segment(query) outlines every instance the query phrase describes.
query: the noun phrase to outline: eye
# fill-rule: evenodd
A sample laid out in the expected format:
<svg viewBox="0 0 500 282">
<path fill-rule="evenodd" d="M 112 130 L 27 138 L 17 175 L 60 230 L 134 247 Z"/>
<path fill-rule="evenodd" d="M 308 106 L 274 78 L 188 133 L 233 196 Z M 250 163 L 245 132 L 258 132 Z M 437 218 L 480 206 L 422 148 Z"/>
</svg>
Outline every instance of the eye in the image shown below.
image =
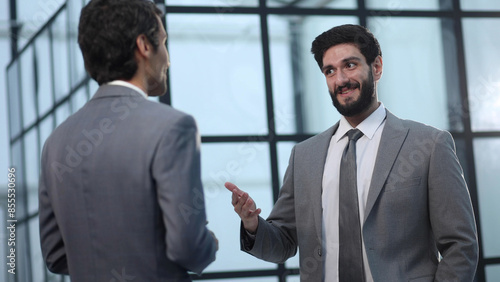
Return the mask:
<svg viewBox="0 0 500 282">
<path fill-rule="evenodd" d="M 356 67 L 356 63 L 350 62 L 346 64 L 346 68 L 351 69 Z"/>
<path fill-rule="evenodd" d="M 335 72 L 333 68 L 329 68 L 324 71 L 325 76 L 330 76 L 334 74 Z"/>
</svg>

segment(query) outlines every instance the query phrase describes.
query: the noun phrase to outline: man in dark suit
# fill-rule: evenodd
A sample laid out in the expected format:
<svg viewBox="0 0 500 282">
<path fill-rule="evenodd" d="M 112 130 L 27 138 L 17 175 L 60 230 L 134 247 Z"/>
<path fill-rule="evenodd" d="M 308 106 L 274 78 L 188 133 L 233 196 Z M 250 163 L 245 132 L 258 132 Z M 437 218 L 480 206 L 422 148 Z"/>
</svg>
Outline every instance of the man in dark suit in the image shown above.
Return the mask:
<svg viewBox="0 0 500 282">
<path fill-rule="evenodd" d="M 417 122 L 399 119 L 387 110 L 377 98 L 377 83 L 382 75 L 382 54 L 377 40 L 367 29 L 356 25 L 343 25 L 329 30 L 318 36 L 312 44 L 312 52 L 326 80 L 333 103 L 342 116 L 339 122 L 324 132 L 296 145 L 292 151 L 280 195 L 267 221 L 258 216 L 261 212 L 249 195 L 230 182 L 225 185 L 232 193 L 232 204 L 242 220 L 241 249 L 263 260 L 279 263 L 283 262 L 300 250 L 300 281 L 337 281 L 346 282 L 369 281 L 473 281 L 478 259 L 477 235 L 473 211 L 467 187 L 455 151 L 453 139 L 449 133 Z M 347 207 L 347 194 L 353 194 L 353 209 Z"/>
<path fill-rule="evenodd" d="M 166 92 L 166 72 L 170 62 L 165 44 L 167 36 L 160 19 L 161 12 L 152 2 L 144 0 L 92 0 L 81 11 L 78 39 L 88 74 L 101 85 L 92 98 L 77 112 L 56 128 L 46 142 L 42 154 L 39 199 L 40 237 L 43 256 L 49 270 L 56 273 L 69 274 L 73 282 L 90 281 L 191 281 L 188 271 L 200 273 L 214 260 L 218 242 L 213 233 L 207 229 L 203 190 L 200 175 L 200 137 L 193 117 L 163 104 L 148 100 L 146 96 L 159 96 Z"/>
</svg>

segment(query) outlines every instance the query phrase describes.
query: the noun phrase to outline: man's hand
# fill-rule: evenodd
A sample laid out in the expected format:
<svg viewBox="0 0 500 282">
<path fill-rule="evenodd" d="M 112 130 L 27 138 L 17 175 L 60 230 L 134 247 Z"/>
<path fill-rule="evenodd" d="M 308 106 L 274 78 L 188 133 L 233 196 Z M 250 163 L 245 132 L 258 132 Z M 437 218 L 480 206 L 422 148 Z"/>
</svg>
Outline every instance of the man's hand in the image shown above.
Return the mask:
<svg viewBox="0 0 500 282">
<path fill-rule="evenodd" d="M 256 205 L 252 198 L 245 192 L 239 189 L 235 184 L 226 181 L 225 186 L 228 190 L 232 192 L 232 204 L 234 207 L 235 212 L 239 215 L 243 223 L 244 228 L 251 233 L 255 233 L 257 229 L 258 225 L 258 216 L 261 212 L 261 208 L 256 208 Z"/>
</svg>

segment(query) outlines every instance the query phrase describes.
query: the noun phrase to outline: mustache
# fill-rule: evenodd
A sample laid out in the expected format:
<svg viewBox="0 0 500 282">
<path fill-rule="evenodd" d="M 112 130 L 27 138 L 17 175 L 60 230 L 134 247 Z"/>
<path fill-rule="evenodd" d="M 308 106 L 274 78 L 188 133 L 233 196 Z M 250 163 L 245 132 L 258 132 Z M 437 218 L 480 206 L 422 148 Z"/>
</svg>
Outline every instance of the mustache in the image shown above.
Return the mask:
<svg viewBox="0 0 500 282">
<path fill-rule="evenodd" d="M 335 89 L 334 94 L 336 95 L 341 92 L 342 92 L 342 89 L 345 88 L 351 89 L 360 88 L 360 83 L 356 82 L 350 82 L 350 81 L 345 84 L 346 85 L 339 86 Z"/>
</svg>

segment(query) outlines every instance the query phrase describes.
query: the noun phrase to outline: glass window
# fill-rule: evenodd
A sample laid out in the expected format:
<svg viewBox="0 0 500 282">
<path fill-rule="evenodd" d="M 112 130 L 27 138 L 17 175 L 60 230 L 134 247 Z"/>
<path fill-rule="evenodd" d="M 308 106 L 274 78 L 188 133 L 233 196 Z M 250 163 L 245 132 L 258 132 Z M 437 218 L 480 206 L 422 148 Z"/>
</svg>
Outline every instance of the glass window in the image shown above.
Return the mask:
<svg viewBox="0 0 500 282">
<path fill-rule="evenodd" d="M 27 42 L 47 21 L 60 7 L 66 0 L 35 1 L 22 1 L 16 0 L 17 10 L 17 17 L 19 22 L 23 23 L 22 31 L 19 38 L 19 46 L 24 46 Z"/>
<path fill-rule="evenodd" d="M 357 0 L 347 0 L 325 1 L 305 1 L 287 0 L 281 1 L 283 0 L 268 0 L 266 3 L 268 7 L 288 7 L 311 8 L 323 8 L 346 9 L 355 9 L 357 6 Z"/>
<path fill-rule="evenodd" d="M 486 276 L 486 280 L 487 282 L 492 281 L 500 281 L 500 264 L 496 264 L 494 265 L 486 265 L 485 270 Z"/>
<path fill-rule="evenodd" d="M 56 109 L 56 121 L 57 125 L 58 125 L 65 121 L 71 114 L 71 107 L 69 102 L 65 102 Z"/>
<path fill-rule="evenodd" d="M 292 149 L 296 142 L 280 142 L 277 144 L 278 166 L 278 170 L 280 177 L 279 176 L 280 189 L 284 181 L 283 180 L 284 176 L 289 163 L 289 160 Z M 299 255 L 300 249 L 294 257 L 288 259 L 285 263 L 286 268 L 299 268 Z M 289 276 L 286 281 L 300 281 L 291 279 L 295 276 Z"/>
<path fill-rule="evenodd" d="M 32 275 L 30 271 L 30 266 L 31 268 L 29 257 L 30 253 L 29 244 L 23 242 L 28 242 L 29 238 L 28 233 L 27 223 L 23 223 L 16 226 L 16 243 L 16 260 L 16 281 L 32 281 Z M 16 205 L 16 210 L 18 208 Z"/>
<path fill-rule="evenodd" d="M 318 133 L 324 131 L 338 121 L 340 116 L 332 104 L 328 91 L 325 78 L 321 72 L 310 50 L 312 42 L 318 35 L 335 26 L 345 24 L 358 22 L 357 17 L 327 16 L 307 16 L 303 17 L 291 16 L 270 16 L 269 21 L 271 62 L 274 102 L 275 122 L 277 132 L 281 134 L 300 133 Z"/>
<path fill-rule="evenodd" d="M 500 242 L 497 235 L 500 234 L 500 226 L 498 223 L 498 216 L 500 213 L 500 207 L 497 200 L 500 199 L 500 194 L 498 173 L 500 170 L 500 160 L 495 152 L 500 152 L 500 138 L 478 138 L 473 141 L 474 151 L 474 157 L 476 168 L 477 189 L 479 204 L 479 209 L 483 243 L 484 257 L 500 257 Z"/>
<path fill-rule="evenodd" d="M 21 131 L 21 119 L 20 115 L 21 113 L 19 97 L 20 99 L 20 92 L 19 85 L 20 87 L 18 61 L 16 61 L 8 68 L 7 72 L 8 82 L 7 80 L 8 88 L 8 96 L 9 106 L 8 104 L 9 118 L 10 136 L 13 137 L 17 136 Z"/>
<path fill-rule="evenodd" d="M 43 148 L 43 146 L 46 140 L 52 132 L 53 131 L 54 121 L 53 115 L 48 115 L 40 124 L 40 141 L 39 145 L 40 145 L 39 149 L 40 155 L 41 155 Z"/>
<path fill-rule="evenodd" d="M 67 14 L 66 9 L 57 15 L 57 17 L 51 27 L 52 34 L 53 60 L 54 60 L 53 65 L 53 69 L 55 77 L 55 91 L 56 101 L 58 101 L 62 98 L 69 94 L 70 87 L 69 74 L 68 49 L 67 33 L 67 23 L 66 18 Z"/>
<path fill-rule="evenodd" d="M 87 87 L 80 87 L 76 92 L 72 94 L 71 98 L 71 102 L 72 110 L 73 113 L 77 111 L 84 106 L 88 99 L 87 91 Z"/>
<path fill-rule="evenodd" d="M 172 103 L 174 107 L 185 111 L 195 116 L 199 125 L 202 135 L 267 134 L 265 93 L 259 17 L 243 15 L 182 15 L 172 14 L 167 17 L 167 22 L 171 63 L 170 71 Z"/>
<path fill-rule="evenodd" d="M 25 175 L 28 199 L 28 213 L 30 214 L 35 213 L 38 209 L 38 187 L 39 165 L 39 154 L 38 150 L 39 146 L 38 141 L 38 130 L 39 129 L 35 128 L 26 133 L 25 137 L 24 149 L 25 167 Z"/>
<path fill-rule="evenodd" d="M 469 179 L 468 170 L 467 168 L 469 164 L 468 165 L 466 154 L 466 144 L 464 139 L 462 138 L 456 138 L 455 140 L 456 154 L 458 158 L 462 168 L 464 172 L 464 179 L 465 177 L 467 183 L 470 184 Z"/>
<path fill-rule="evenodd" d="M 376 0 L 366 0 L 366 7 L 370 9 L 387 10 L 391 10 L 396 13 L 401 10 L 437 10 L 441 9 L 443 10 L 447 10 L 452 8 L 452 0 L 430 0 L 408 1 L 398 1 Z M 390 12 L 383 11 L 389 15 Z"/>
<path fill-rule="evenodd" d="M 20 58 L 21 64 L 21 84 L 22 98 L 21 98 L 23 118 L 23 123 L 24 129 L 34 123 L 37 117 L 36 114 L 36 98 L 35 85 L 37 84 L 38 78 L 35 73 L 35 67 L 36 63 L 32 46 L 30 46 L 22 53 Z"/>
<path fill-rule="evenodd" d="M 67 19 L 68 21 L 68 34 L 67 43 L 69 46 L 69 59 L 70 67 L 69 71 L 71 88 L 76 86 L 87 76 L 82 55 L 80 48 L 79 48 L 77 36 L 78 34 L 78 24 L 82 7 L 82 1 L 67 1 L 68 9 L 67 11 L 68 15 Z"/>
<path fill-rule="evenodd" d="M 50 53 L 50 41 L 49 36 L 47 31 L 44 31 L 36 38 L 35 43 L 35 51 L 37 62 L 36 68 L 37 67 L 36 71 L 38 78 L 37 88 L 38 108 L 39 114 L 40 116 L 44 114 L 53 107 L 53 80 L 51 68 Z"/>
<path fill-rule="evenodd" d="M 11 160 L 10 167 L 14 167 L 16 171 L 15 170 L 16 178 L 16 197 L 19 201 L 16 200 L 16 219 L 23 219 L 26 215 L 26 205 L 24 200 L 20 200 L 26 198 L 26 179 L 23 177 L 25 173 L 25 166 L 22 153 L 23 154 L 22 150 L 23 146 L 23 141 L 24 140 L 20 139 L 14 143 L 11 147 Z"/>
<path fill-rule="evenodd" d="M 224 183 L 228 181 L 232 182 L 250 195 L 262 210 L 261 216 L 265 218 L 269 215 L 273 205 L 271 184 L 269 151 L 267 143 L 251 142 L 243 143 L 203 143 L 201 151 L 202 159 L 202 176 L 206 206 L 208 226 L 215 233 L 220 243 L 216 261 L 207 267 L 206 272 L 232 271 L 254 269 L 276 269 L 276 264 L 260 260 L 246 253 L 240 251 L 240 220 L 231 203 L 231 193 L 224 187 Z"/>
<path fill-rule="evenodd" d="M 439 19 L 423 18 L 390 18 L 370 17 L 367 24 L 378 40 L 382 49 L 384 70 L 378 88 L 378 96 L 388 110 L 402 118 L 416 120 L 443 129 L 449 129 L 448 107 L 444 60 L 443 55 L 444 51 L 441 32 L 441 23 Z"/>
<path fill-rule="evenodd" d="M 31 255 L 31 266 L 32 280 L 30 281 L 37 282 L 45 282 L 44 274 L 45 266 L 40 247 L 36 247 L 40 245 L 39 226 L 39 222 L 38 217 L 33 217 L 35 218 L 29 220 L 29 231 Z"/>
<path fill-rule="evenodd" d="M 460 0 L 460 5 L 462 10 L 483 11 L 491 11 L 500 10 L 500 1 L 484 0 Z"/>
<path fill-rule="evenodd" d="M 232 7 L 245 6 L 258 6 L 258 0 L 165 0 L 166 5 L 179 6 L 207 6 L 214 7 L 217 12 L 221 13 L 225 12 L 224 8 Z"/>
<path fill-rule="evenodd" d="M 497 28 L 500 24 L 500 19 L 463 19 L 463 28 L 467 78 L 471 124 L 473 131 L 487 131 L 500 130 L 500 69 L 498 66 L 500 63 L 500 55 L 498 51 L 498 46 L 500 46 L 500 30 Z"/>
</svg>

